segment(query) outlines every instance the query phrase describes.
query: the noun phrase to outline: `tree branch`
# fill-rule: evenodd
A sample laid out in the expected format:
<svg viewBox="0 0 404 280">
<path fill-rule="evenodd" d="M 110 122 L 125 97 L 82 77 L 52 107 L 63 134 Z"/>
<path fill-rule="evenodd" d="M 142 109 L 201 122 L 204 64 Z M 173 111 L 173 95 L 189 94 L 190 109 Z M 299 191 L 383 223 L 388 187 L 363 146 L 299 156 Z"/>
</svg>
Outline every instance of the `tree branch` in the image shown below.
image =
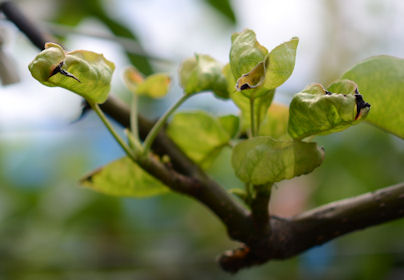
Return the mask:
<svg viewBox="0 0 404 280">
<path fill-rule="evenodd" d="M 223 268 L 230 272 L 236 272 L 242 268 L 264 263 L 272 259 L 284 259 L 289 258 L 301 253 L 310 248 L 323 244 L 340 236 L 348 233 L 384 223 L 392 220 L 404 217 L 404 182 L 394 186 L 384 188 L 377 191 L 331 203 L 288 219 L 282 219 L 271 216 L 271 235 L 262 237 L 260 241 L 255 244 L 248 244 L 248 247 L 240 248 L 222 255 L 220 259 L 220 263 Z"/>
<path fill-rule="evenodd" d="M 201 168 L 185 155 L 183 151 L 166 135 L 164 131 L 160 131 L 152 146 L 152 150 L 159 156 L 168 155 L 170 159 L 170 166 L 166 166 L 156 159 L 152 157 L 145 157 L 141 159 L 139 163 L 141 167 L 171 188 L 173 190 L 195 198 L 214 212 L 225 225 L 229 234 L 233 239 L 240 240 L 245 240 L 251 226 L 251 219 L 247 210 L 243 207 L 230 195 L 220 186 L 206 175 Z M 30 22 L 12 1 L 5 1 L 0 4 L 0 9 L 6 16 L 13 23 L 29 38 L 32 43 L 42 50 L 49 37 L 44 35 L 37 27 L 34 23 Z M 126 104 L 119 100 L 110 96 L 106 102 L 100 105 L 101 109 L 107 114 L 125 127 L 129 127 L 130 121 L 130 109 Z M 139 130 L 140 137 L 144 139 L 154 124 L 138 114 Z"/>
<path fill-rule="evenodd" d="M 211 179 L 176 146 L 162 130 L 157 137 L 152 147 L 153 151 L 158 155 L 168 155 L 172 161 L 166 165 L 153 156 L 141 158 L 139 164 L 148 172 L 176 191 L 192 197 L 199 201 L 213 211 L 225 225 L 231 238 L 245 243 L 241 248 L 224 253 L 219 260 L 223 269 L 230 272 L 236 272 L 240 269 L 254 265 L 261 264 L 273 259 L 283 259 L 292 257 L 314 246 L 320 245 L 344 234 L 404 217 L 404 183 L 352 198 L 332 203 L 304 213 L 288 219 L 284 219 L 273 216 L 269 217 L 269 213 L 265 210 L 269 197 L 269 193 L 265 193 L 260 198 L 255 200 L 252 206 L 253 216 L 231 197 L 227 192 Z M 5 1 L 0 4 L 0 10 L 41 50 L 48 39 L 30 22 L 24 16 L 11 1 Z M 101 107 L 106 113 L 124 126 L 129 127 L 129 109 L 127 105 L 111 97 Z M 143 139 L 151 128 L 153 123 L 139 115 L 139 125 L 140 135 Z"/>
</svg>

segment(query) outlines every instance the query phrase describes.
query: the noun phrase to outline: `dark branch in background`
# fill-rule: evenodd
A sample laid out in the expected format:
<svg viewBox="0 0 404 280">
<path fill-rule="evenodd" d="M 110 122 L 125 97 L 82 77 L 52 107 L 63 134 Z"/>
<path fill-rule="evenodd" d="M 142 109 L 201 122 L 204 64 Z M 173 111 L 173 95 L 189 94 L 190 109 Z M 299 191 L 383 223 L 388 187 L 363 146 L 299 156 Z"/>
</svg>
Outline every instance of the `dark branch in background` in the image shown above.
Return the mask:
<svg viewBox="0 0 404 280">
<path fill-rule="evenodd" d="M 176 146 L 162 130 L 151 149 L 158 155 L 168 155 L 172 162 L 167 166 L 154 157 L 142 158 L 139 163 L 145 170 L 178 192 L 183 193 L 194 198 L 212 210 L 225 225 L 231 238 L 243 242 L 243 247 L 225 253 L 220 257 L 219 261 L 223 269 L 230 272 L 236 272 L 243 268 L 264 263 L 272 259 L 285 259 L 296 255 L 310 248 L 324 243 L 344 234 L 404 217 L 404 183 L 352 198 L 332 203 L 288 219 L 284 219 L 268 215 L 267 208 L 270 193 L 264 188 L 255 190 L 261 195 L 256 198 L 252 206 L 252 214 L 240 206 L 225 190 L 212 180 Z M 41 33 L 17 8 L 10 0 L 0 4 L 0 9 L 39 49 L 43 49 L 44 45 L 48 38 Z M 123 102 L 111 97 L 101 107 L 108 115 L 126 127 L 129 125 L 129 108 Z M 139 116 L 140 137 L 144 138 L 153 124 L 143 117 Z"/>
</svg>

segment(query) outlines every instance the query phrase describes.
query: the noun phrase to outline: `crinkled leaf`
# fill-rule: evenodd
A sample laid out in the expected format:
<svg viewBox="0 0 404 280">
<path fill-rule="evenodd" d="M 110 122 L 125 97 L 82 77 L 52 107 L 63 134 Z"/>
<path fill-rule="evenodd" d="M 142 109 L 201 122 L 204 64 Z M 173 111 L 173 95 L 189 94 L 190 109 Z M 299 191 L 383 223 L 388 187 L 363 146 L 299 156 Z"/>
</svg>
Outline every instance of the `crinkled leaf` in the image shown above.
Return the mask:
<svg viewBox="0 0 404 280">
<path fill-rule="evenodd" d="M 130 159 L 127 157 L 123 157 L 123 158 L 116 160 L 93 172 L 81 180 L 81 184 L 84 186 L 105 194 L 118 196 L 133 197 L 147 197 L 161 194 L 169 191 L 169 189 L 159 181 L 144 171 Z"/>
<path fill-rule="evenodd" d="M 231 38 L 232 43 L 230 53 L 230 64 L 233 75 L 236 80 L 240 78 L 244 74 L 248 73 L 260 63 L 264 61 L 264 59 L 268 52 L 266 48 L 258 43 L 255 32 L 249 29 L 246 29 L 241 32 L 233 34 Z"/>
<path fill-rule="evenodd" d="M 187 59 L 181 64 L 179 72 L 180 76 L 180 84 L 184 90 L 185 94 L 192 94 L 204 91 L 212 91 L 218 97 L 224 98 L 228 98 L 227 83 L 226 79 L 222 73 L 222 65 L 213 58 L 207 55 L 200 54 L 196 54 L 195 57 Z"/>
<path fill-rule="evenodd" d="M 291 40 L 281 44 L 273 49 L 268 55 L 265 63 L 266 69 L 266 74 L 265 79 L 264 86 L 269 89 L 273 89 L 278 87 L 284 83 L 291 75 L 294 69 L 295 63 L 296 51 L 298 44 L 299 40 L 297 37 L 293 37 Z"/>
<path fill-rule="evenodd" d="M 280 104 L 272 103 L 268 110 L 266 115 L 259 129 L 259 135 L 266 136 L 270 136 L 276 139 L 289 140 L 290 138 L 288 131 L 288 127 L 289 109 L 287 106 Z"/>
<path fill-rule="evenodd" d="M 182 112 L 175 114 L 172 120 L 167 127 L 167 133 L 180 148 L 194 161 L 204 167 L 208 167 L 211 162 L 225 145 L 229 142 L 231 136 L 223 126 L 221 121 L 205 112 L 201 111 L 196 111 L 192 112 Z"/>
<path fill-rule="evenodd" d="M 342 78 L 355 81 L 358 85 L 359 89 L 365 100 L 369 102 L 372 106 L 372 110 L 366 120 L 367 121 L 381 128 L 404 139 L 404 115 L 403 111 L 404 105 L 404 59 L 390 56 L 383 55 L 370 58 L 358 64 L 344 74 Z"/>
<path fill-rule="evenodd" d="M 358 94 L 351 94 L 331 93 L 327 91 L 319 84 L 312 84 L 307 87 L 301 92 L 295 95 L 290 105 L 290 111 L 288 127 L 288 131 L 291 136 L 296 139 L 301 139 L 310 136 L 327 134 L 341 131 L 357 123 L 364 118 L 365 118 L 369 110 L 369 104 L 363 101 L 362 97 Z"/>
<path fill-rule="evenodd" d="M 329 86 L 327 89 L 329 92 L 334 93 L 350 94 L 354 94 L 358 87 L 356 83 L 350 80 L 344 79 L 342 80 L 338 80 L 329 85 Z"/>
<path fill-rule="evenodd" d="M 106 59 L 103 55 L 90 51 L 82 50 L 78 50 L 70 52 L 65 52 L 60 45 L 52 43 L 47 43 L 44 50 L 36 56 L 36 58 L 29 64 L 29 69 L 33 77 L 43 84 L 50 87 L 57 86 L 65 88 L 74 92 L 80 95 L 90 102 L 95 103 L 103 103 L 107 99 L 110 88 L 110 84 L 113 72 L 115 68 L 114 64 Z M 73 76 L 62 75 L 57 69 L 65 71 Z"/>
<path fill-rule="evenodd" d="M 236 174 L 241 180 L 247 183 L 251 183 L 257 185 L 277 182 L 285 179 L 289 179 L 301 175 L 306 174 L 312 171 L 321 164 L 324 156 L 324 151 L 314 143 L 310 143 L 297 141 L 278 141 L 268 136 L 260 136 L 243 141 L 233 149 L 232 164 Z"/>
</svg>

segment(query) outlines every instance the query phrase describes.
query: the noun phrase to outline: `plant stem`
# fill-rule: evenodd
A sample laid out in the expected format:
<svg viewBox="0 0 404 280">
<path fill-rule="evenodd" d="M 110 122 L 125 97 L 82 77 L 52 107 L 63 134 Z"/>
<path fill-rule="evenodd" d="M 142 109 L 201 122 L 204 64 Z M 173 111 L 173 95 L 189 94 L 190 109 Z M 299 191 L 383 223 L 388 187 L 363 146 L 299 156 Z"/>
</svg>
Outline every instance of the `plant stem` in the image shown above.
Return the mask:
<svg viewBox="0 0 404 280">
<path fill-rule="evenodd" d="M 89 102 L 90 105 L 94 111 L 95 111 L 106 127 L 118 143 L 129 157 L 133 160 L 135 160 L 134 156 L 131 150 L 127 144 L 125 142 L 117 133 L 114 129 L 111 124 L 108 120 L 105 115 L 100 108 L 98 104 L 96 104 Z"/>
<path fill-rule="evenodd" d="M 137 94 L 132 94 L 131 108 L 130 113 L 130 122 L 131 132 L 134 138 L 134 140 L 140 143 L 139 133 L 138 126 L 138 98 Z"/>
<path fill-rule="evenodd" d="M 156 123 L 151 130 L 147 136 L 144 142 L 144 154 L 148 153 L 154 140 L 158 134 L 160 130 L 170 115 L 184 102 L 192 95 L 184 95 L 167 111 L 166 112 Z"/>
<path fill-rule="evenodd" d="M 251 136 L 254 137 L 256 136 L 255 127 L 255 119 L 254 104 L 255 98 L 250 98 L 250 116 Z"/>
</svg>

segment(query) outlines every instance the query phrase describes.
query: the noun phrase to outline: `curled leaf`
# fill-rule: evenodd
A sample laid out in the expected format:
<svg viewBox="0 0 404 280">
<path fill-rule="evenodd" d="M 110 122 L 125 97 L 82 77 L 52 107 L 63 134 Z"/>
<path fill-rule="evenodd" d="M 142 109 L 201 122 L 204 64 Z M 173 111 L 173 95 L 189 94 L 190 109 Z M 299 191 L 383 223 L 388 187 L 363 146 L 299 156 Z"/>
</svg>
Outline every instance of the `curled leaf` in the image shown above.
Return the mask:
<svg viewBox="0 0 404 280">
<path fill-rule="evenodd" d="M 310 143 L 297 141 L 278 141 L 268 136 L 260 136 L 243 141 L 233 149 L 232 160 L 232 165 L 236 174 L 243 182 L 250 183 L 257 185 L 277 182 L 285 179 L 289 179 L 301 175 L 306 174 L 312 171 L 321 164 L 324 156 L 324 151 L 314 143 Z"/>
<path fill-rule="evenodd" d="M 195 54 L 195 57 L 190 58 L 184 61 L 181 65 L 179 70 L 180 78 L 180 83 L 184 91 L 187 95 L 196 93 L 204 91 L 212 91 L 217 97 L 224 98 L 228 98 L 227 83 L 226 79 L 222 72 L 222 65 L 213 58 L 207 55 L 199 54 Z"/>
<path fill-rule="evenodd" d="M 90 51 L 82 50 L 78 50 L 70 52 L 65 52 L 62 47 L 54 43 L 46 43 L 43 51 L 37 55 L 33 61 L 29 64 L 29 69 L 33 77 L 43 84 L 52 87 L 57 86 L 65 88 L 74 92 L 82 96 L 88 101 L 92 103 L 103 103 L 107 99 L 110 88 L 110 84 L 113 72 L 115 68 L 114 64 L 108 60 L 101 54 Z"/>
<path fill-rule="evenodd" d="M 309 136 L 327 134 L 341 131 L 357 123 L 362 119 L 366 117 L 370 109 L 370 105 L 364 101 L 362 97 L 357 90 L 348 94 L 335 93 L 325 90 L 321 84 L 312 84 L 307 87 L 301 92 L 295 95 L 290 105 L 290 111 L 288 127 L 288 131 L 291 136 L 296 139 L 302 139 Z"/>
</svg>

